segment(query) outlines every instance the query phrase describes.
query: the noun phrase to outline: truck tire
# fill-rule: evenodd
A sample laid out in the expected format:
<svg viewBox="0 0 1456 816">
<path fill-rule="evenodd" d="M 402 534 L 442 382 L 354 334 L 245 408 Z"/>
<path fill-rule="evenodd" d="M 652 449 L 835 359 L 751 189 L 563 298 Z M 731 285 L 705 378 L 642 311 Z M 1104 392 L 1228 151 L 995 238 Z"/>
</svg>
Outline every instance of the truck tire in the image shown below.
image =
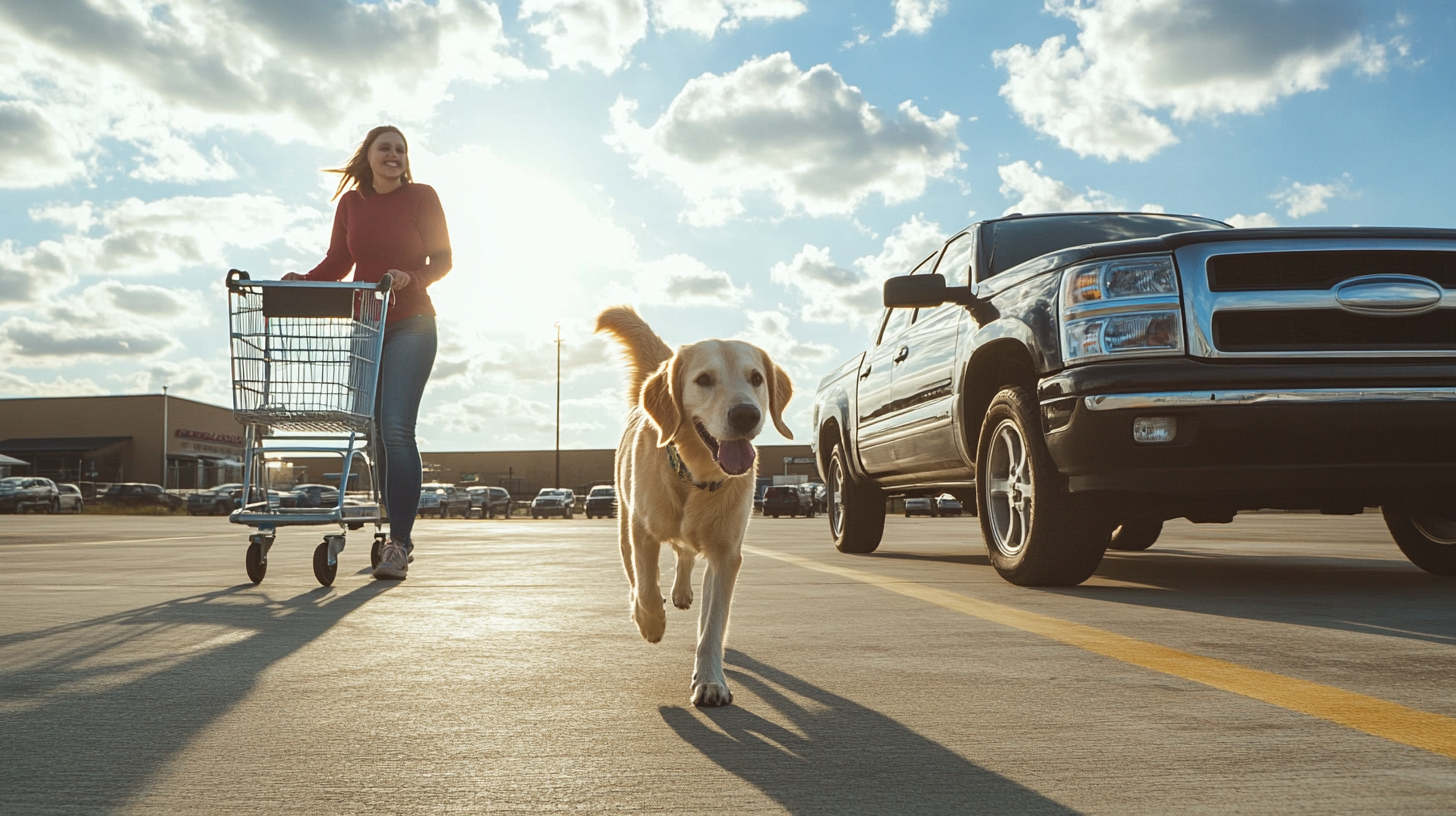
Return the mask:
<svg viewBox="0 0 1456 816">
<path fill-rule="evenodd" d="M 1143 551 L 1151 547 L 1157 540 L 1163 528 L 1163 521 L 1150 519 L 1129 519 L 1124 521 L 1112 534 L 1108 549 L 1122 551 Z"/>
<path fill-rule="evenodd" d="M 880 488 L 872 483 L 860 483 L 853 478 L 848 467 L 847 456 L 841 444 L 836 444 L 831 453 L 829 471 L 829 523 L 835 546 L 840 552 L 861 554 L 873 552 L 878 546 L 883 535 L 886 513 L 885 499 Z"/>
<path fill-rule="evenodd" d="M 1456 512 L 1423 512 L 1400 506 L 1382 506 L 1381 510 L 1388 529 L 1400 549 L 1414 565 L 1432 574 L 1444 576 L 1456 576 Z"/>
<path fill-rule="evenodd" d="M 1006 581 L 1019 586 L 1067 586 L 1079 584 L 1092 575 L 1101 561 L 1110 537 L 1107 522 L 1088 514 L 1078 515 L 1076 500 L 1068 493 L 1044 443 L 1037 402 L 1026 389 L 1015 385 L 996 394 L 985 413 L 977 449 L 977 504 L 984 541 L 991 564 Z"/>
</svg>

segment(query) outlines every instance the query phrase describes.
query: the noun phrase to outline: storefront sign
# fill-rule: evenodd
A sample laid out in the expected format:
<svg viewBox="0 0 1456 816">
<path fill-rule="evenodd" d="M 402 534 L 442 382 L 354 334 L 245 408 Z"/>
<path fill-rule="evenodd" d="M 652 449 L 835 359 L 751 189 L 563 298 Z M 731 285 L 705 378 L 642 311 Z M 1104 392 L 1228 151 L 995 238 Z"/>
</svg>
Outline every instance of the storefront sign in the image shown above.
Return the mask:
<svg viewBox="0 0 1456 816">
<path fill-rule="evenodd" d="M 204 431 L 199 431 L 179 428 L 175 432 L 175 436 L 179 438 L 201 440 L 221 443 L 241 447 L 244 443 L 244 438 L 238 435 L 222 434 Z"/>
</svg>

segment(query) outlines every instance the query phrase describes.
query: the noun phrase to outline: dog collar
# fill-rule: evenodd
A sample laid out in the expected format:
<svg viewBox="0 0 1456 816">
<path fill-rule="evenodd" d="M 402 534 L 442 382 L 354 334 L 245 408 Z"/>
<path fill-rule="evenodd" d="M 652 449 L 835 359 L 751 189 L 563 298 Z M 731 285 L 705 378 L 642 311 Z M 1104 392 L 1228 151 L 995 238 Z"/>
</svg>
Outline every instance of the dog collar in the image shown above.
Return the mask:
<svg viewBox="0 0 1456 816">
<path fill-rule="evenodd" d="M 700 490 L 715 491 L 724 484 L 722 480 L 705 483 L 694 480 L 690 472 L 683 461 L 675 445 L 670 443 L 666 448 L 670 464 L 680 479 L 691 484 Z"/>
</svg>

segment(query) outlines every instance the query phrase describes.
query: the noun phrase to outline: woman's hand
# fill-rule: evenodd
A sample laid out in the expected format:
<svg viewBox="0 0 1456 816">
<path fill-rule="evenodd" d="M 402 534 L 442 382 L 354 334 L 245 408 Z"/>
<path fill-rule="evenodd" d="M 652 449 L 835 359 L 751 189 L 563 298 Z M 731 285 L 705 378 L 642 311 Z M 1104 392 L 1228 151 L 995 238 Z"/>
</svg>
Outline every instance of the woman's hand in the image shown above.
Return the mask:
<svg viewBox="0 0 1456 816">
<path fill-rule="evenodd" d="M 391 291 L 399 291 L 408 287 L 412 281 L 412 276 L 406 271 L 395 269 L 391 269 L 387 272 L 392 276 Z"/>
<path fill-rule="evenodd" d="M 285 274 L 281 279 L 285 281 L 300 280 L 304 280 L 306 279 L 305 275 L 295 272 L 291 272 Z"/>
</svg>

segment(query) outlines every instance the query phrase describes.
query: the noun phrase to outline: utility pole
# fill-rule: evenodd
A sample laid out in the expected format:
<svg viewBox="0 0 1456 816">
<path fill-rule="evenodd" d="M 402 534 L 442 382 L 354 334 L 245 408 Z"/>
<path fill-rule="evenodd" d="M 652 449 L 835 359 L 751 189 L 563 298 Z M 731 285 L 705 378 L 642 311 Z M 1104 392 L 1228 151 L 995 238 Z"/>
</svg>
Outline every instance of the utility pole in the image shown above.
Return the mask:
<svg viewBox="0 0 1456 816">
<path fill-rule="evenodd" d="M 556 398 L 555 461 L 555 487 L 560 489 L 560 419 L 561 397 L 561 324 L 559 320 L 555 322 L 556 336 Z"/>
<path fill-rule="evenodd" d="M 163 385 L 163 428 L 161 461 L 162 465 L 161 478 L 161 485 L 164 490 L 167 488 L 167 450 L 169 425 L 168 408 L 168 385 Z"/>
</svg>

